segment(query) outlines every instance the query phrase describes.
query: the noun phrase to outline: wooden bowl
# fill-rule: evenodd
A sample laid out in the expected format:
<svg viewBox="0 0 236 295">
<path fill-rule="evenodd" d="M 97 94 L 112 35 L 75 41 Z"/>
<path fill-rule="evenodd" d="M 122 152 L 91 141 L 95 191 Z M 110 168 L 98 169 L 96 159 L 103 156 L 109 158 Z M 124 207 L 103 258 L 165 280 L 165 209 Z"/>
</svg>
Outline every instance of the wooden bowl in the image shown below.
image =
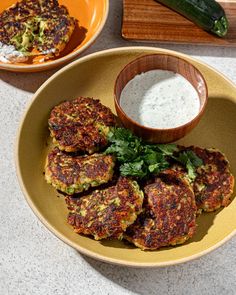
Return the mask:
<svg viewBox="0 0 236 295">
<path fill-rule="evenodd" d="M 41 57 L 39 56 L 31 61 L 28 61 L 24 63 L 8 63 L 0 62 L 0 69 L 16 72 L 35 72 L 52 69 L 68 62 L 76 57 L 80 54 L 92 44 L 98 36 L 102 30 L 105 24 L 108 15 L 109 7 L 109 0 L 58 0 L 59 4 L 64 5 L 68 10 L 69 14 L 73 17 L 78 20 L 78 25 L 75 29 L 73 33 L 69 42 L 65 48 L 57 58 L 42 62 L 40 62 Z M 5 0 L 0 2 L 0 13 L 18 1 L 16 0 Z"/>
<path fill-rule="evenodd" d="M 115 105 L 118 116 L 125 127 L 131 129 L 136 134 L 149 142 L 156 143 L 167 143 L 175 141 L 183 137 L 193 129 L 199 122 L 204 112 L 207 103 L 208 93 L 207 86 L 204 77 L 198 69 L 189 62 L 184 59 L 168 54 L 152 54 L 150 55 L 145 55 L 138 58 L 129 63 L 122 69 L 117 78 L 115 83 L 114 92 Z M 137 75 L 156 69 L 167 70 L 181 75 L 191 83 L 196 90 L 198 94 L 200 102 L 200 109 L 196 117 L 187 123 L 178 127 L 167 129 L 152 128 L 141 125 L 129 117 L 123 110 L 120 105 L 120 98 L 122 91 L 128 82 L 134 78 Z"/>
</svg>

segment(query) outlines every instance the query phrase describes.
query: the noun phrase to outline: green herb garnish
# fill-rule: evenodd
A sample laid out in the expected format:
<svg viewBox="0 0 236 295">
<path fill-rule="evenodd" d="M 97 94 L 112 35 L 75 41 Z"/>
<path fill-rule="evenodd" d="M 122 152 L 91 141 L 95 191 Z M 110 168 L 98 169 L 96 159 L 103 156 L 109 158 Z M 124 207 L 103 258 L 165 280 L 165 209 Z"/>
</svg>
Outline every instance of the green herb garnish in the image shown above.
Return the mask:
<svg viewBox="0 0 236 295">
<path fill-rule="evenodd" d="M 170 167 L 173 161 L 174 160 L 183 165 L 186 169 L 188 173 L 188 176 L 191 181 L 195 179 L 196 175 L 196 167 L 202 165 L 202 160 L 196 156 L 195 152 L 189 151 L 185 151 L 177 153 L 179 150 L 175 144 L 148 144 L 144 142 L 138 137 L 133 134 L 130 130 L 122 128 L 112 128 L 108 135 L 108 141 L 110 142 L 110 146 L 105 151 L 106 154 L 114 154 L 117 158 L 121 175 L 126 176 L 132 176 L 140 178 L 145 178 L 151 175 L 158 175 L 162 171 Z"/>
<path fill-rule="evenodd" d="M 120 163 L 132 162 L 133 161 L 138 158 L 139 155 L 141 150 L 141 139 L 132 134 L 130 130 L 122 128 L 112 128 L 108 134 L 108 141 L 112 144 L 106 150 L 106 154 L 115 154 L 116 157 Z"/>
<path fill-rule="evenodd" d="M 185 167 L 186 167 L 188 174 L 188 178 L 191 180 L 189 181 L 194 181 L 196 177 L 196 168 L 202 165 L 203 163 L 201 159 L 192 151 L 183 151 L 182 153 L 181 151 L 177 157 L 172 156 L 174 159 Z"/>
</svg>

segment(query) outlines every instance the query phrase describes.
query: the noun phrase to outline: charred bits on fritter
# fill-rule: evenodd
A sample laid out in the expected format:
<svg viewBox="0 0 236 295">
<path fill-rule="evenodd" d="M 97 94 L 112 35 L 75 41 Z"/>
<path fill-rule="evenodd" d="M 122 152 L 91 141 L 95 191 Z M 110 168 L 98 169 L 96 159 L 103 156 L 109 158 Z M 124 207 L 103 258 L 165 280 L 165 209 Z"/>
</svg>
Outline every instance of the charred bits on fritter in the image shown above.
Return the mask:
<svg viewBox="0 0 236 295">
<path fill-rule="evenodd" d="M 83 151 L 84 152 L 92 153 L 99 150 L 107 145 L 107 136 L 111 126 L 115 126 L 116 122 L 115 117 L 109 108 L 101 104 L 98 99 L 80 97 L 70 101 L 64 102 L 53 108 L 49 120 L 49 129 L 55 143 L 58 145 L 59 149 L 69 152 Z"/>
<path fill-rule="evenodd" d="M 203 210 L 209 212 L 216 210 L 222 206 L 227 206 L 230 202 L 230 198 L 233 192 L 234 186 L 234 178 L 229 169 L 229 163 L 224 154 L 219 151 L 215 149 L 205 149 L 197 147 L 188 147 L 187 150 L 192 150 L 203 161 L 203 165 L 197 168 L 197 176 L 193 184 L 193 188 L 195 195 L 196 199 L 196 203 L 199 210 Z"/>
<path fill-rule="evenodd" d="M 111 239 L 121 239 L 126 228 L 136 220 L 137 216 L 142 210 L 143 194 L 138 185 L 137 182 L 125 177 L 120 177 L 115 185 L 103 190 L 97 190 L 88 195 L 82 197 L 78 199 L 74 199 L 70 197 L 67 198 L 68 209 L 71 211 L 68 217 L 68 221 L 74 228 L 75 232 L 93 236 L 97 240 L 108 238 Z"/>
<path fill-rule="evenodd" d="M 195 202 L 194 194 L 190 184 L 187 179 L 177 172 L 172 170 L 167 170 L 166 172 L 161 174 L 154 182 L 145 186 L 144 191 L 146 200 L 143 213 L 138 217 L 135 223 L 128 228 L 125 234 L 125 238 L 132 243 L 144 250 L 155 250 L 161 247 L 179 244 L 183 243 L 194 235 L 196 228 L 196 214 L 197 208 Z"/>
<path fill-rule="evenodd" d="M 62 51 L 65 47 L 69 40 L 74 30 L 76 24 L 76 20 L 74 18 L 70 17 L 66 8 L 66 7 L 56 5 L 51 10 L 47 9 L 43 10 L 41 14 L 38 18 L 39 24 L 39 34 L 38 38 L 35 38 L 34 43 L 35 47 L 41 52 L 50 54 L 53 56 L 58 56 Z"/>
<path fill-rule="evenodd" d="M 71 154 L 66 153 L 61 151 L 56 147 L 51 151 L 47 157 L 46 165 L 45 170 L 45 178 L 48 183 L 53 185 L 57 189 L 65 193 L 70 195 L 81 192 L 87 190 L 91 187 L 95 187 L 105 183 L 112 179 L 113 174 L 113 170 L 115 163 L 114 159 L 111 155 L 95 154 L 88 156 L 79 156 Z"/>
<path fill-rule="evenodd" d="M 77 20 L 70 16 L 66 7 L 59 5 L 57 0 L 23 0 L 16 3 L 4 11 L 0 15 L 0 43 L 6 45 L 12 45 L 18 51 L 25 53 L 26 56 L 35 55 L 45 55 L 45 58 L 50 58 L 58 55 L 63 50 L 70 39 L 71 36 L 77 23 Z"/>
</svg>

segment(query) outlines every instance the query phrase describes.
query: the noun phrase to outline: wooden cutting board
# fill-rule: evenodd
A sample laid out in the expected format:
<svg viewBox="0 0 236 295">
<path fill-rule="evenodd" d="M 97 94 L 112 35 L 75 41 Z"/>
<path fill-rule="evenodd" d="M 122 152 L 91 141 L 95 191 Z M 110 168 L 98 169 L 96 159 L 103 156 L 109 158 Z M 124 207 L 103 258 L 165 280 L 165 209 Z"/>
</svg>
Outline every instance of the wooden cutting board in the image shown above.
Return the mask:
<svg viewBox="0 0 236 295">
<path fill-rule="evenodd" d="M 223 46 L 236 46 L 236 0 L 226 1 L 219 1 L 222 6 L 225 10 L 229 23 L 229 30 L 227 36 L 223 38 L 220 38 L 203 30 L 179 14 L 153 0 L 123 0 L 123 16 L 122 35 L 125 39 L 141 41 L 154 41 L 174 43 L 182 43 L 203 44 Z"/>
</svg>

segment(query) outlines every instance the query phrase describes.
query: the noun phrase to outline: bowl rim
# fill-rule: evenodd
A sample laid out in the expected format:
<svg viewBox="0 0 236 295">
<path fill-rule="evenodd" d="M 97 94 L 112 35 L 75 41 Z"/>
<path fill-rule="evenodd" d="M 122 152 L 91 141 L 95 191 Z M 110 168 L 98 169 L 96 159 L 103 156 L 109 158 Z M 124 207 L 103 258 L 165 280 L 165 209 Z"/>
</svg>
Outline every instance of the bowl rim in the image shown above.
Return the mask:
<svg viewBox="0 0 236 295">
<path fill-rule="evenodd" d="M 201 78 L 203 82 L 205 90 L 204 101 L 195 117 L 186 123 L 176 127 L 170 128 L 158 128 L 150 127 L 143 125 L 142 125 L 127 115 L 123 109 L 120 104 L 120 98 L 117 97 L 116 92 L 118 84 L 118 81 L 120 77 L 123 73 L 125 71 L 132 65 L 144 58 L 154 56 L 159 56 L 161 55 L 164 56 L 177 58 L 175 57 L 177 56 L 169 53 L 167 54 L 161 53 L 155 53 L 153 54 L 146 54 L 139 57 L 133 60 L 124 66 L 117 76 L 114 87 L 114 98 L 115 104 L 118 109 L 126 119 L 127 120 L 131 122 L 137 128 L 154 132 L 154 131 L 166 133 L 170 132 L 174 132 L 183 128 L 185 129 L 186 128 L 190 126 L 197 121 L 200 120 L 206 108 L 208 100 L 208 87 L 205 79 L 203 75 L 200 70 L 197 69 L 192 63 L 187 60 L 183 58 L 178 56 L 178 60 L 179 59 L 183 61 L 192 67 L 198 74 Z M 130 79 L 125 86 L 131 81 Z M 138 76 L 142 73 L 137 73 Z M 195 90 L 197 88 L 193 86 Z M 184 76 L 180 74 L 182 77 Z M 184 78 L 187 80 L 185 77 Z M 200 101 L 200 96 L 199 99 Z"/>
<path fill-rule="evenodd" d="M 62 234 L 43 217 L 41 213 L 37 208 L 27 191 L 26 187 L 21 176 L 21 168 L 18 150 L 19 150 L 21 134 L 25 120 L 32 106 L 40 93 L 50 82 L 69 69 L 90 59 L 115 53 L 123 52 L 138 51 L 141 53 L 146 50 L 152 52 L 157 51 L 164 52 L 187 58 L 188 58 L 188 55 L 175 51 L 162 48 L 146 46 L 131 46 L 127 47 L 117 47 L 100 51 L 87 55 L 72 62 L 62 68 L 55 73 L 41 85 L 27 105 L 19 123 L 14 145 L 14 156 L 17 179 L 26 201 L 35 215 L 49 231 L 66 244 L 77 250 L 82 254 L 100 261 L 112 264 L 125 266 L 139 268 L 154 268 L 182 264 L 199 258 L 215 250 L 228 241 L 234 236 L 236 235 L 236 224 L 234 230 L 228 235 L 214 245 L 198 253 L 176 260 L 150 263 L 128 262 L 122 259 L 107 258 L 105 255 L 95 253 L 82 247 L 76 243 L 67 238 Z M 226 80 L 231 86 L 235 88 L 235 86 L 233 82 L 217 70 L 203 62 L 196 59 L 190 56 L 191 60 L 195 60 L 200 64 L 212 70 Z M 232 101 L 236 104 L 236 98 Z"/>
<path fill-rule="evenodd" d="M 77 50 L 66 55 L 60 58 L 40 64 L 28 65 L 20 65 L 4 63 L 0 63 L 0 70 L 20 71 L 35 71 L 39 70 L 41 71 L 46 70 L 60 66 L 62 64 L 66 63 L 82 53 L 84 51 L 93 44 L 102 31 L 104 27 L 108 17 L 109 13 L 109 0 L 104 0 L 104 14 L 101 22 L 97 30 L 90 40 Z"/>
</svg>

